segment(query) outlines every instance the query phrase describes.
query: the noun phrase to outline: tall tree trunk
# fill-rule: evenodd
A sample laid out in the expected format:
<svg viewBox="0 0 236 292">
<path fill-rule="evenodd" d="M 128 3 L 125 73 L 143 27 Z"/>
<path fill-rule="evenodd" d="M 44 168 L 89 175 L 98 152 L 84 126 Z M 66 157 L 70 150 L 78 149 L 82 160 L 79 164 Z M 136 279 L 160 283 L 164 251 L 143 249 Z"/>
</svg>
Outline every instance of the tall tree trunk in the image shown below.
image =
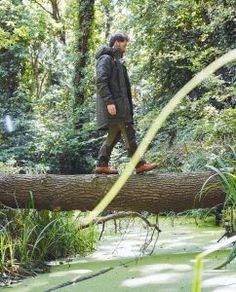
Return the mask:
<svg viewBox="0 0 236 292">
<path fill-rule="evenodd" d="M 105 30 L 105 39 L 109 39 L 108 38 L 110 34 L 110 32 L 112 21 L 112 11 L 113 9 L 112 4 L 110 1 L 109 5 L 104 6 L 104 12 L 106 16 L 106 20 L 105 25 L 106 29 Z"/>
<path fill-rule="evenodd" d="M 20 175 L 12 175 L 0 176 L 0 202 L 11 207 L 25 207 L 28 198 L 30 193 L 35 197 L 35 208 L 39 209 L 60 210 L 92 210 L 110 189 L 117 179 L 118 175 L 100 175 L 90 174 L 88 175 L 42 175 L 38 176 Z M 209 172 L 201 173 L 161 174 L 132 175 L 116 197 L 110 204 L 107 209 L 111 210 L 136 211 L 148 211 L 154 213 L 166 211 L 171 211 L 178 212 L 194 208 L 209 208 L 224 202 L 224 194 L 221 189 L 217 189 L 210 191 L 200 199 L 196 197 L 205 181 L 213 174 Z M 214 183 L 219 179 L 215 176 L 210 179 L 210 183 Z"/>
<path fill-rule="evenodd" d="M 7 103 L 9 102 L 8 99 L 12 97 L 16 91 L 19 85 L 20 77 L 19 79 L 20 74 L 23 74 L 24 68 L 24 67 L 21 62 L 23 60 L 18 57 L 15 57 L 15 50 L 1 49 L 0 51 L 0 55 L 1 71 L 2 69 L 4 74 L 1 73 L 0 80 L 0 99 L 4 99 L 6 102 L 7 109 L 8 108 Z M 10 109 L 10 104 L 9 107 Z"/>
<path fill-rule="evenodd" d="M 63 23 L 61 17 L 59 9 L 59 1 L 57 0 L 50 0 L 51 5 L 52 9 L 52 16 L 58 24 L 59 23 Z M 64 24 L 63 24 L 63 28 L 60 32 L 60 38 L 61 42 L 65 44 L 66 42 L 65 33 L 65 29 Z"/>
<path fill-rule="evenodd" d="M 91 32 L 91 29 L 94 17 L 94 0 L 78 0 L 78 20 L 79 26 L 78 30 L 76 34 L 76 52 L 75 50 L 76 56 L 75 68 L 74 79 L 74 92 L 75 106 L 82 104 L 85 99 L 85 89 L 82 81 L 84 80 L 85 76 L 85 68 L 87 63 L 88 57 L 88 45 Z"/>
</svg>

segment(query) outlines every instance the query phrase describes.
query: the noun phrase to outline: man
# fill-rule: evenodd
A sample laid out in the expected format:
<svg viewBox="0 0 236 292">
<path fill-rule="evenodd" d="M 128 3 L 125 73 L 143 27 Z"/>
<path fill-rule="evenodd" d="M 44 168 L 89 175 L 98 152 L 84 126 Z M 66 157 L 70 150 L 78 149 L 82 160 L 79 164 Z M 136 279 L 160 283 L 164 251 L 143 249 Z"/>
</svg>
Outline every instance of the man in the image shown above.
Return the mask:
<svg viewBox="0 0 236 292">
<path fill-rule="evenodd" d="M 133 118 L 133 106 L 131 93 L 131 89 L 126 67 L 124 63 L 123 56 L 126 50 L 128 44 L 129 38 L 125 33 L 116 33 L 111 38 L 109 42 L 109 46 L 104 45 L 99 48 L 96 54 L 96 75 L 97 97 L 96 107 L 97 111 L 97 121 L 98 129 L 108 130 L 108 134 L 98 153 L 97 164 L 95 169 L 95 173 L 102 174 L 115 174 L 119 173 L 116 169 L 108 166 L 112 150 L 121 137 L 122 136 L 125 141 L 127 148 L 129 157 L 132 157 L 137 148 Z M 142 157 L 136 166 L 136 173 L 142 173 L 146 171 L 149 171 L 157 167 L 157 163 L 147 163 Z"/>
</svg>

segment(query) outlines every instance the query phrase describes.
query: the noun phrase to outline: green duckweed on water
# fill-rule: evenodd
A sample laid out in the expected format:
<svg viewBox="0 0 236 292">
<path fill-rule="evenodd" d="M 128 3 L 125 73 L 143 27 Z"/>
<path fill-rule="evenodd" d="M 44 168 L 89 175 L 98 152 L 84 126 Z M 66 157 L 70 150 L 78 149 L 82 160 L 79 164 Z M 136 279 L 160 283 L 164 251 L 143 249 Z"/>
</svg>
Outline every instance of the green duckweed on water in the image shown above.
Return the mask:
<svg viewBox="0 0 236 292">
<path fill-rule="evenodd" d="M 112 231 L 115 229 L 112 223 L 109 224 L 99 245 L 94 253 L 88 256 L 73 259 L 71 262 L 60 265 L 56 262 L 51 262 L 50 272 L 38 275 L 37 277 L 30 277 L 20 282 L 13 286 L 14 292 L 27 291 L 52 291 L 57 287 L 64 284 L 65 286 L 54 291 L 158 291 L 191 291 L 194 272 L 194 266 L 195 256 L 202 251 L 208 246 L 214 243 L 223 235 L 224 231 L 221 227 L 216 227 L 212 224 L 207 222 L 198 226 L 191 220 L 184 217 L 180 217 L 172 224 L 171 220 L 164 218 L 160 219 L 160 224 L 161 232 L 152 255 L 147 255 L 153 247 L 151 244 L 143 255 L 140 251 L 145 241 L 147 231 L 137 220 L 133 220 L 129 225 L 116 234 Z M 235 267 L 236 265 L 234 261 L 221 270 L 214 270 L 215 267 L 224 261 L 228 253 L 228 250 L 222 250 L 215 253 L 204 259 L 204 263 L 202 279 L 202 291 L 235 291 L 236 287 L 236 278 Z M 9 288 L 3 288 L 2 291 L 9 291 Z M 85 279 L 82 281 L 78 281 L 81 277 Z M 97 273 L 103 271 L 102 275 Z M 77 282 L 71 285 L 73 281 Z"/>
</svg>

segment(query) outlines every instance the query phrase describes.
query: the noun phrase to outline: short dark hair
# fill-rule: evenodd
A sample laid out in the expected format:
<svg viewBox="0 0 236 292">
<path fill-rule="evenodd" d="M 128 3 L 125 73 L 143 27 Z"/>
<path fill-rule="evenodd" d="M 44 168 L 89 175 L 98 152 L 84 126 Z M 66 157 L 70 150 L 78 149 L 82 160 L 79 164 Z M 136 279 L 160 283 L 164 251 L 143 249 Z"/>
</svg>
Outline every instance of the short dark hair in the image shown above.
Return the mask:
<svg viewBox="0 0 236 292">
<path fill-rule="evenodd" d="M 119 33 L 114 33 L 116 34 L 112 35 L 109 41 L 109 46 L 112 47 L 114 45 L 115 41 L 122 41 L 120 42 L 128 41 L 130 40 L 127 34 L 121 32 L 117 32 Z"/>
</svg>

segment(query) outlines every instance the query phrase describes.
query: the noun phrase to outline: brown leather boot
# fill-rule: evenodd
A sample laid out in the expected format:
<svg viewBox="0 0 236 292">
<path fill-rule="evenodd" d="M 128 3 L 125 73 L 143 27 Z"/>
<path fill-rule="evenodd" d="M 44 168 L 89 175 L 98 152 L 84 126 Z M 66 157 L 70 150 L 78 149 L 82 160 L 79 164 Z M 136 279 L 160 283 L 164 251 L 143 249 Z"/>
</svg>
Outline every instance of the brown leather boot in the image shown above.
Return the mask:
<svg viewBox="0 0 236 292">
<path fill-rule="evenodd" d="M 107 166 L 97 166 L 95 169 L 95 173 L 98 174 L 118 174 L 118 173 L 117 169 Z"/>
<path fill-rule="evenodd" d="M 138 174 L 149 171 L 157 167 L 158 166 L 157 163 L 145 163 L 137 167 L 136 168 L 136 173 Z"/>
</svg>

